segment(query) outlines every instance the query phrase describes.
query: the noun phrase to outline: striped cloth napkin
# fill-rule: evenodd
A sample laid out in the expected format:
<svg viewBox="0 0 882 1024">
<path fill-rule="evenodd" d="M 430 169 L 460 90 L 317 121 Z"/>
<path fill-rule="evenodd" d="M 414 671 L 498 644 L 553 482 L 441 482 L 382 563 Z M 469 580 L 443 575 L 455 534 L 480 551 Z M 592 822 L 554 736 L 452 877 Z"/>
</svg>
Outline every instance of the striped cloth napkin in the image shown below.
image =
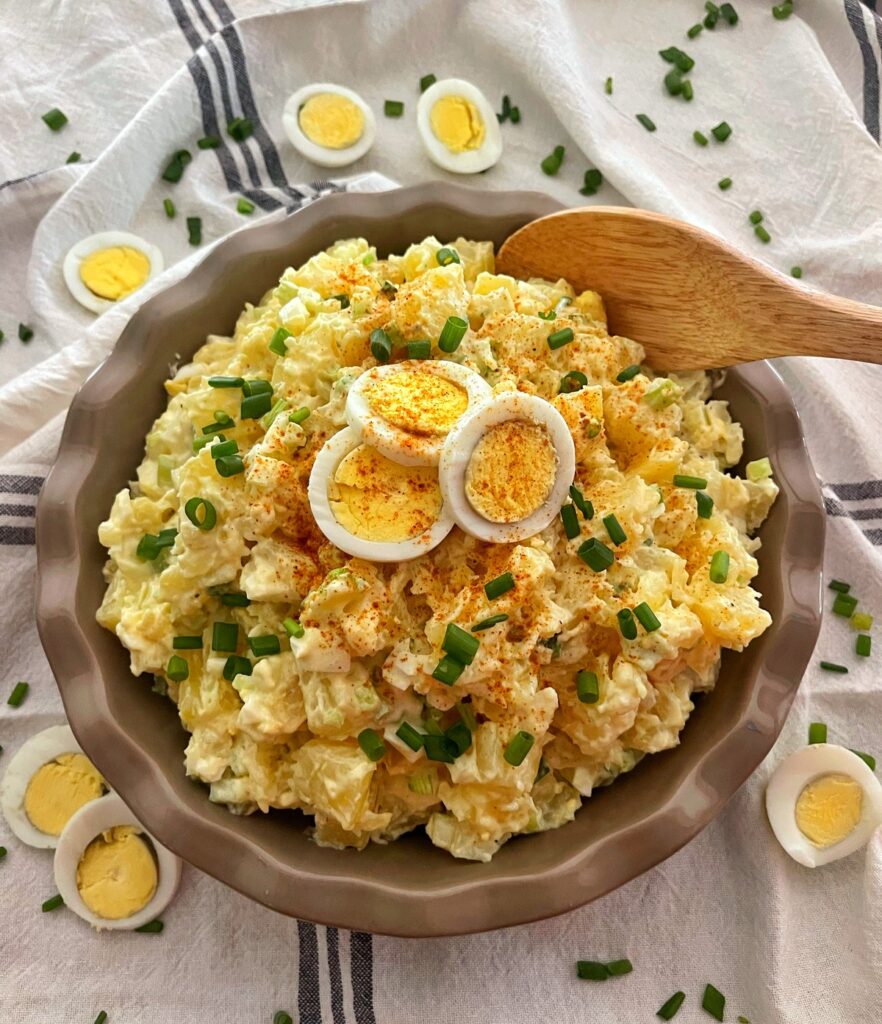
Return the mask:
<svg viewBox="0 0 882 1024">
<path fill-rule="evenodd" d="M 575 205 L 584 170 L 598 166 L 606 182 L 593 201 L 647 206 L 703 225 L 783 270 L 801 264 L 804 283 L 882 305 L 882 158 L 879 149 L 882 22 L 859 0 L 796 0 L 792 18 L 773 19 L 770 0 L 738 0 L 739 21 L 687 40 L 685 30 L 705 16 L 701 0 L 618 0 L 394 0 L 325 4 L 240 0 L 174 0 L 106 5 L 33 0 L 4 8 L 0 44 L 7 57 L 0 93 L 3 122 L 15 130 L 0 132 L 0 327 L 7 337 L 0 351 L 0 570 L 8 593 L 2 625 L 6 687 L 27 678 L 31 695 L 18 711 L 0 704 L 0 765 L 30 733 L 62 720 L 63 712 L 33 622 L 34 505 L 56 446 L 63 414 L 82 378 L 99 362 L 140 300 L 185 272 L 202 256 L 188 245 L 182 216 L 201 215 L 207 245 L 243 225 L 235 201 L 245 194 L 265 217 L 280 217 L 338 187 L 382 188 L 438 176 L 416 139 L 412 115 L 422 74 L 470 77 L 495 100 L 505 91 L 521 107 L 521 125 L 504 127 L 506 151 L 501 164 L 471 184 L 481 188 L 538 188 Z M 853 1024 L 871 1020 L 882 995 L 882 838 L 862 853 L 814 873 L 796 866 L 773 842 L 762 814 L 763 787 L 774 764 L 804 741 L 808 720 L 826 721 L 832 739 L 882 755 L 882 699 L 873 661 L 856 664 L 850 627 L 840 619 L 825 621 L 817 655 L 850 665 L 847 677 L 809 670 L 776 750 L 709 828 L 670 860 L 585 909 L 535 925 L 460 939 L 401 941 L 283 919 L 189 868 L 161 935 L 93 934 L 71 913 L 40 914 L 39 903 L 54 891 L 48 856 L 17 844 L 0 821 L 0 844 L 7 846 L 0 909 L 6 935 L 0 1020 L 88 1024 L 105 1008 L 109 1024 L 266 1022 L 283 1009 L 302 1024 L 388 1024 L 443 1015 L 458 1022 L 647 1021 L 676 988 L 688 993 L 678 1021 L 698 1022 L 701 991 L 709 981 L 728 996 L 727 1021 L 742 1013 L 756 1024 Z M 850 581 L 868 611 L 882 613 L 882 461 L 878 439 L 882 370 L 843 362 L 795 359 L 779 363 L 800 409 L 829 510 L 827 572 Z M 385 98 L 405 100 L 406 117 L 380 123 L 377 144 L 349 179 L 324 180 L 285 143 L 279 114 L 287 93 L 309 81 L 336 81 L 356 88 L 379 111 Z M 169 268 L 165 276 L 96 321 L 71 301 L 61 281 L 60 262 L 73 241 L 104 229 L 131 229 L 160 245 Z M 170 153 L 204 134 L 223 134 L 223 148 L 198 154 L 173 194 L 180 217 L 165 219 L 160 173 Z M 658 49 L 679 45 L 696 59 L 692 104 L 665 95 Z M 598 986 L 574 979 L 574 959 L 633 960 L 634 974 Z M 227 140 L 222 126 L 240 113 L 254 120 L 255 133 L 242 147 Z M 730 141 L 700 149 L 691 137 L 725 119 L 734 127 Z M 773 242 L 761 247 L 746 220 L 751 209 L 763 209 Z M 560 175 L 544 177 L 538 163 L 559 143 L 567 153 Z M 70 118 L 62 132 L 50 133 L 38 115 L 56 105 Z M 651 116 L 659 130 L 649 134 L 634 120 L 638 112 Z M 28 344 L 15 337 L 19 322 L 36 332 Z M 726 175 L 735 183 L 724 193 L 715 184 Z"/>
</svg>

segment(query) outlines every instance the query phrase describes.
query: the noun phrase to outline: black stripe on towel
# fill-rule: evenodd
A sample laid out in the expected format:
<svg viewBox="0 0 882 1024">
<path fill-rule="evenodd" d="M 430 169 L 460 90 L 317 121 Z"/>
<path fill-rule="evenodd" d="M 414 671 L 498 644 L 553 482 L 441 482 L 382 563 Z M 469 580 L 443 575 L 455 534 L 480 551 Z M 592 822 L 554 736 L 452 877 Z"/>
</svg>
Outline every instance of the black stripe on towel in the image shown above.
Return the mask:
<svg viewBox="0 0 882 1024">
<path fill-rule="evenodd" d="M 350 955 L 353 996 L 353 1006 L 357 1024 L 376 1024 L 373 1003 L 373 962 L 372 939 L 370 934 L 359 932 L 352 932 L 350 938 Z"/>
<path fill-rule="evenodd" d="M 326 930 L 326 940 L 333 1024 L 346 1024 L 346 1018 L 343 1003 L 343 995 L 342 980 L 339 951 L 339 931 L 335 928 L 329 926 Z"/>
<path fill-rule="evenodd" d="M 825 507 L 828 514 L 832 516 L 841 517 L 847 517 L 857 521 L 862 521 L 882 519 L 882 508 L 864 508 L 848 509 L 834 498 L 825 497 Z"/>
<path fill-rule="evenodd" d="M 876 498 L 882 498 L 882 480 L 875 479 L 852 483 L 828 484 L 829 488 L 833 491 L 836 497 L 844 501 L 855 501 Z"/>
<path fill-rule="evenodd" d="M 35 544 L 35 531 L 33 527 L 12 526 L 0 525 L 0 545 L 13 546 L 26 546 Z"/>
<path fill-rule="evenodd" d="M 317 935 L 316 925 L 298 920 L 299 952 L 298 1008 L 299 1024 L 322 1024 Z"/>
<path fill-rule="evenodd" d="M 867 30 L 862 7 L 858 0 L 843 0 L 846 16 L 859 48 L 863 65 L 863 117 L 866 128 L 876 142 L 880 141 L 880 96 L 879 69 Z"/>
<path fill-rule="evenodd" d="M 0 503 L 0 516 L 6 516 L 22 518 L 33 518 L 35 515 L 35 506 L 31 505 L 21 505 Z"/>
<path fill-rule="evenodd" d="M 44 478 L 32 476 L 0 474 L 0 494 L 31 495 L 37 495 L 42 487 Z"/>
</svg>

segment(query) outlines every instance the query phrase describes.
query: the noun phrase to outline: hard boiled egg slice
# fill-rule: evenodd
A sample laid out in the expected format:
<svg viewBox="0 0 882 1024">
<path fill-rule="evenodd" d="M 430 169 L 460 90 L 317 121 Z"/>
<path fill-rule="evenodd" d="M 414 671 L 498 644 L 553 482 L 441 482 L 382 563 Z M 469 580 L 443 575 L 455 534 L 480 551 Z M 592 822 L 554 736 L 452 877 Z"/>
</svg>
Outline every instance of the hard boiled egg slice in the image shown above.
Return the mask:
<svg viewBox="0 0 882 1024">
<path fill-rule="evenodd" d="M 346 407 L 346 418 L 351 428 L 363 441 L 394 461 L 406 465 L 437 466 L 445 438 L 456 423 L 466 412 L 492 396 L 492 388 L 475 370 L 447 360 L 408 360 L 398 363 L 374 367 L 360 375 L 349 390 Z"/>
<path fill-rule="evenodd" d="M 791 857 L 807 867 L 816 867 L 847 856 L 866 845 L 875 829 L 882 823 L 882 785 L 865 762 L 852 751 L 836 745 L 822 743 L 810 745 L 793 753 L 775 769 L 766 791 L 766 808 L 770 824 L 778 841 Z"/>
<path fill-rule="evenodd" d="M 438 545 L 451 530 L 453 521 L 440 489 L 435 467 L 406 465 L 392 461 L 376 449 L 363 443 L 353 430 L 345 428 L 328 440 L 316 457 L 309 479 L 308 496 L 317 525 L 330 541 L 348 554 L 379 562 L 403 561 L 417 557 Z"/>
<path fill-rule="evenodd" d="M 58 843 L 59 837 L 69 820 L 83 806 L 102 797 L 107 790 L 103 778 L 85 755 L 69 727 L 64 725 L 51 727 L 31 737 L 13 756 L 4 775 L 0 795 L 3 813 L 11 829 L 22 842 L 37 848 L 54 848 Z"/>
<path fill-rule="evenodd" d="M 54 856 L 54 874 L 58 891 L 68 908 L 98 929 L 135 929 L 158 917 L 170 902 L 180 881 L 181 861 L 145 833 L 140 824 L 116 794 L 110 794 L 80 809 L 64 829 Z"/>
<path fill-rule="evenodd" d="M 483 92 L 468 81 L 453 78 L 436 82 L 420 95 L 417 110 L 417 127 L 428 155 L 438 166 L 454 173 L 467 174 L 479 173 L 496 164 L 501 156 L 503 147 L 501 133 L 495 112 Z"/>
<path fill-rule="evenodd" d="M 355 162 L 367 153 L 373 144 L 375 136 L 375 119 L 372 111 L 361 97 L 350 89 L 332 84 L 320 83 L 306 86 L 296 91 L 285 103 L 282 118 L 285 131 L 292 145 L 307 159 L 322 166 L 339 167 Z"/>
<path fill-rule="evenodd" d="M 157 247 L 136 235 L 125 232 L 99 232 L 75 244 L 68 252 L 63 265 L 64 279 L 73 297 L 86 308 L 97 313 L 103 312 L 141 287 L 153 277 L 162 272 L 164 264 L 162 255 Z"/>
<path fill-rule="evenodd" d="M 497 543 L 512 543 L 534 535 L 546 527 L 559 512 L 575 472 L 575 450 L 571 434 L 562 416 L 552 405 L 540 397 L 516 392 L 504 392 L 466 414 L 449 433 L 443 448 L 439 469 L 442 494 L 458 526 L 477 539 Z"/>
</svg>

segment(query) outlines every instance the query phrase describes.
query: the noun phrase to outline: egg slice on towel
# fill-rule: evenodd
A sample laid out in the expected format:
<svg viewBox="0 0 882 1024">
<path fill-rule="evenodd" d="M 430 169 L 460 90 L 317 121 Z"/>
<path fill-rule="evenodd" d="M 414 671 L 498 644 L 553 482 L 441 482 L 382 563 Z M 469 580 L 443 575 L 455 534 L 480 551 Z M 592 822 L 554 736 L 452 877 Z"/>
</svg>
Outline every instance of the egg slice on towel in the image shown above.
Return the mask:
<svg viewBox="0 0 882 1024">
<path fill-rule="evenodd" d="M 492 396 L 492 388 L 476 371 L 448 360 L 407 360 L 402 362 L 374 367 L 357 377 L 347 396 L 346 417 L 351 428 L 363 441 L 394 461 L 407 465 L 433 466 L 438 464 L 445 438 L 461 417 Z"/>
<path fill-rule="evenodd" d="M 766 791 L 766 808 L 770 824 L 779 843 L 794 860 L 808 867 L 817 867 L 849 855 L 866 845 L 875 830 L 882 822 L 882 785 L 867 764 L 853 751 L 837 745 L 818 743 L 803 748 L 790 755 L 775 769 Z"/>
<path fill-rule="evenodd" d="M 68 252 L 63 265 L 63 275 L 68 288 L 75 299 L 86 308 L 97 313 L 102 313 L 135 291 L 163 270 L 163 257 L 158 248 L 140 237 L 126 232 L 111 231 L 97 233 L 78 242 Z"/>
<path fill-rule="evenodd" d="M 501 133 L 495 112 L 483 92 L 467 80 L 451 78 L 436 82 L 421 94 L 417 109 L 417 123 L 419 134 L 430 159 L 445 170 L 461 174 L 479 173 L 495 165 L 501 157 L 503 147 Z"/>
<path fill-rule="evenodd" d="M 70 818 L 85 805 L 102 797 L 107 790 L 103 778 L 82 751 L 68 725 L 51 727 L 36 734 L 23 744 L 10 761 L 0 787 L 0 804 L 10 828 L 22 842 L 37 848 L 54 848 L 58 843 L 59 837 Z"/>
<path fill-rule="evenodd" d="M 363 443 L 355 431 L 347 427 L 329 439 L 316 456 L 309 479 L 308 496 L 316 523 L 330 541 L 348 554 L 378 562 L 403 561 L 417 557 L 438 545 L 453 527 L 453 519 L 442 497 L 436 467 L 403 464 L 390 459 L 377 449 Z"/>
<path fill-rule="evenodd" d="M 58 891 L 69 909 L 98 929 L 135 929 L 158 917 L 170 902 L 180 881 L 181 861 L 145 833 L 137 820 L 116 794 L 110 794 L 81 808 L 64 829 L 54 856 L 54 874 Z"/>
<path fill-rule="evenodd" d="M 307 159 L 322 166 L 341 167 L 357 161 L 367 153 L 373 144 L 375 136 L 375 118 L 370 108 L 358 94 L 347 88 L 334 84 L 319 83 L 305 86 L 293 93 L 285 103 L 282 117 L 284 129 L 292 145 Z"/>
<path fill-rule="evenodd" d="M 458 527 L 480 540 L 497 543 L 512 543 L 534 535 L 546 527 L 559 512 L 574 476 L 575 452 L 572 436 L 562 416 L 552 405 L 540 397 L 517 392 L 504 392 L 466 414 L 449 433 L 443 447 L 439 469 L 442 494 Z"/>
</svg>

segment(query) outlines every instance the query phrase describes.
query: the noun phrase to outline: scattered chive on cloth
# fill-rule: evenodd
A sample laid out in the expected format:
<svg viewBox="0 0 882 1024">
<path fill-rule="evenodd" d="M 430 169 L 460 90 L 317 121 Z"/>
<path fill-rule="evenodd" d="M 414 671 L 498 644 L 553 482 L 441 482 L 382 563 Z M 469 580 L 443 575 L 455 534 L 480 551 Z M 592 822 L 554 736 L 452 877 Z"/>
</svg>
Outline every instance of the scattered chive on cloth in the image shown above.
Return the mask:
<svg viewBox="0 0 882 1024">
<path fill-rule="evenodd" d="M 64 720 L 61 704 L 36 634 L 33 613 L 35 501 L 56 447 L 64 412 L 82 379 L 99 363 L 140 301 L 187 272 L 220 237 L 265 217 L 284 217 L 340 188 L 382 189 L 443 176 L 423 153 L 413 118 L 422 76 L 460 76 L 474 81 L 498 108 L 505 93 L 520 114 L 502 125 L 505 151 L 497 167 L 465 183 L 484 189 L 539 188 L 566 203 L 631 204 L 671 214 L 707 228 L 785 273 L 800 267 L 802 284 L 882 305 L 882 156 L 879 149 L 882 22 L 858 0 L 796 0 L 773 16 L 771 0 L 739 0 L 737 22 L 686 34 L 707 16 L 700 0 L 569 0 L 401 0 L 322 4 L 245 0 L 158 0 L 149 4 L 63 4 L 34 0 L 5 7 L 0 36 L 5 63 L 0 102 L 0 221 L 0 567 L 7 589 L 2 636 L 6 694 L 22 679 L 31 689 L 19 708 L 0 703 L 0 772 L 29 734 Z M 706 984 L 726 996 L 726 1020 L 742 1015 L 756 1024 L 850 1024 L 871 1019 L 882 998 L 882 837 L 860 854 L 813 872 L 795 865 L 774 842 L 763 814 L 763 788 L 775 763 L 806 741 L 808 723 L 825 722 L 831 741 L 882 756 L 882 687 L 876 660 L 854 656 L 855 632 L 829 610 L 834 594 L 826 591 L 823 634 L 786 726 L 770 758 L 702 834 L 668 861 L 590 906 L 544 923 L 464 938 L 408 942 L 301 923 L 273 914 L 189 868 L 160 935 L 96 934 L 66 909 L 42 915 L 39 904 L 54 891 L 50 854 L 19 845 L 0 820 L 1 913 L 7 935 L 0 1019 L 26 1024 L 52 1019 L 87 1024 L 106 1010 L 109 1024 L 268 1022 L 282 1009 L 300 1024 L 392 1024 L 444 1015 L 462 1024 L 652 1020 L 673 993 L 686 993 L 679 1020 L 699 1021 Z M 882 616 L 882 456 L 879 445 L 882 369 L 843 362 L 792 359 L 778 364 L 798 403 L 828 509 L 827 576 L 849 581 L 863 611 Z M 377 143 L 363 160 L 332 180 L 291 149 L 281 129 L 281 105 L 296 87 L 319 80 L 355 87 L 378 114 Z M 95 231 L 132 230 L 161 248 L 166 273 L 97 320 L 74 302 L 62 282 L 61 261 L 72 244 Z M 612 963 L 626 957 L 635 969 L 599 983 L 577 978 L 576 960 Z M 695 62 L 665 88 L 671 65 L 658 54 L 673 45 Z M 177 183 L 161 180 L 172 155 L 183 148 L 192 155 Z M 565 152 L 553 177 L 539 166 L 560 145 Z M 242 116 L 253 125 L 239 142 L 226 126 Z M 201 218 L 201 247 L 188 241 L 187 218 Z M 406 103 L 403 117 L 382 116 L 386 98 Z M 768 243 L 756 235 L 748 214 L 761 209 Z M 847 666 L 848 674 L 823 671 L 820 659 Z M 209 135 L 222 144 L 202 149 L 196 142 Z M 34 331 L 30 342 L 20 341 L 19 324 Z"/>
</svg>

